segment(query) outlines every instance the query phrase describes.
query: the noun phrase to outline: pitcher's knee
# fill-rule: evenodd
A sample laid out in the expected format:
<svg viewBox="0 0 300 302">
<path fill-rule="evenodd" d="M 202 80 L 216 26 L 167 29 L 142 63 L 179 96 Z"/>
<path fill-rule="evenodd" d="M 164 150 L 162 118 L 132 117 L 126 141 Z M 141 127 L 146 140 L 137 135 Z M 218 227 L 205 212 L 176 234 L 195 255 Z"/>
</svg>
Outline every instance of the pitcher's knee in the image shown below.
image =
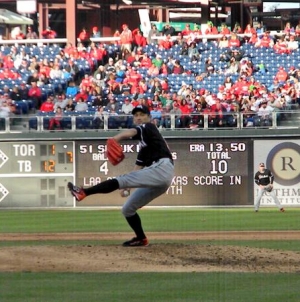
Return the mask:
<svg viewBox="0 0 300 302">
<path fill-rule="evenodd" d="M 135 215 L 137 209 L 131 205 L 125 205 L 127 204 L 123 205 L 122 209 L 121 211 L 124 217 L 130 217 L 134 215 Z"/>
</svg>

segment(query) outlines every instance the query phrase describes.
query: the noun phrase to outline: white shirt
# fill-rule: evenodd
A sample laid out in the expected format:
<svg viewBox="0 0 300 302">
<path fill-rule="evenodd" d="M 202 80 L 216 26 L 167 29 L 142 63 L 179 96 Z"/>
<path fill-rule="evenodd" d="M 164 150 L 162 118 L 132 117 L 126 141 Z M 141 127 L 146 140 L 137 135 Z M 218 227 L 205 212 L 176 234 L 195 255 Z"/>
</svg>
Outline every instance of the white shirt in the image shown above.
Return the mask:
<svg viewBox="0 0 300 302">
<path fill-rule="evenodd" d="M 134 107 L 131 103 L 127 104 L 125 102 L 122 106 L 121 111 L 126 114 L 130 114 L 134 108 Z"/>
<path fill-rule="evenodd" d="M 265 107 L 261 106 L 258 111 L 258 116 L 263 117 L 270 116 L 272 112 L 273 110 L 274 112 L 274 108 L 272 108 L 272 107 L 268 105 L 264 108 Z"/>
<path fill-rule="evenodd" d="M 4 118 L 9 117 L 10 113 L 10 109 L 7 105 L 5 106 L 1 106 L 0 109 L 0 117 Z"/>
</svg>

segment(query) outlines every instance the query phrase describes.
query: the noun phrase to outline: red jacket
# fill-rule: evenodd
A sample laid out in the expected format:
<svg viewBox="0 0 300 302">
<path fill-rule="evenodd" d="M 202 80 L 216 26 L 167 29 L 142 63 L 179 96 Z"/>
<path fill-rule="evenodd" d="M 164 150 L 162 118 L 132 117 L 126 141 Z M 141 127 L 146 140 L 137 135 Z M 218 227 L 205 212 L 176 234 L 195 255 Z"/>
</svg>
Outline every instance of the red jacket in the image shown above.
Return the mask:
<svg viewBox="0 0 300 302">
<path fill-rule="evenodd" d="M 93 48 L 90 52 L 90 56 L 95 59 L 98 60 L 102 60 L 103 58 L 106 54 L 107 53 L 105 49 L 103 48 Z"/>
<path fill-rule="evenodd" d="M 210 28 L 208 27 L 205 32 L 206 35 L 213 35 L 218 34 L 218 31 L 216 27 L 212 27 Z"/>
<path fill-rule="evenodd" d="M 286 81 L 288 77 L 288 73 L 285 70 L 281 69 L 277 72 L 277 73 L 275 77 L 275 79 L 276 79 L 280 82 L 284 82 Z"/>
<path fill-rule="evenodd" d="M 120 44 L 130 44 L 132 42 L 133 38 L 133 36 L 131 30 L 127 29 L 128 30 L 123 30 L 121 34 L 120 35 Z"/>
<path fill-rule="evenodd" d="M 54 106 L 53 102 L 46 101 L 43 103 L 42 104 L 40 108 L 41 111 L 48 112 L 53 112 L 54 110 Z"/>
<path fill-rule="evenodd" d="M 260 46 L 265 47 L 270 47 L 271 39 L 268 37 L 265 37 L 261 38 L 260 42 Z"/>
<path fill-rule="evenodd" d="M 220 34 L 225 35 L 229 35 L 230 33 L 230 32 L 229 28 L 226 27 L 224 28 L 220 31 Z"/>
<path fill-rule="evenodd" d="M 188 36 L 190 33 L 194 33 L 193 32 L 191 29 L 187 28 L 186 28 L 180 33 L 184 36 Z"/>
<path fill-rule="evenodd" d="M 89 39 L 90 38 L 88 33 L 86 31 L 82 31 L 82 33 L 81 31 L 78 37 L 80 41 L 85 41 Z"/>
<path fill-rule="evenodd" d="M 57 34 L 56 32 L 52 30 L 47 29 L 43 31 L 42 30 L 42 34 L 43 38 L 48 39 L 52 39 L 56 38 Z"/>
<path fill-rule="evenodd" d="M 141 34 L 140 30 L 138 28 L 132 31 L 133 38 L 133 41 L 139 46 L 143 47 L 147 45 L 147 41 L 145 37 Z"/>
<path fill-rule="evenodd" d="M 139 66 L 143 67 L 150 68 L 152 64 L 151 59 L 148 57 L 144 57 L 141 61 L 141 65 Z"/>
<path fill-rule="evenodd" d="M 87 101 L 88 97 L 88 96 L 87 92 L 83 91 L 80 91 L 75 97 L 75 101 L 77 102 L 79 98 L 81 98 L 85 101 Z"/>
<path fill-rule="evenodd" d="M 168 40 L 161 40 L 159 44 L 159 45 L 165 49 L 169 49 L 173 46 L 173 42 L 172 41 L 167 39 Z"/>
<path fill-rule="evenodd" d="M 41 97 L 42 93 L 40 88 L 38 87 L 31 87 L 28 92 L 28 96 L 31 97 L 39 97 L 37 98 Z"/>
<path fill-rule="evenodd" d="M 232 48 L 236 47 L 240 47 L 240 41 L 237 37 L 237 39 L 229 39 L 228 43 L 228 47 L 231 47 L 229 48 L 234 47 Z"/>
</svg>

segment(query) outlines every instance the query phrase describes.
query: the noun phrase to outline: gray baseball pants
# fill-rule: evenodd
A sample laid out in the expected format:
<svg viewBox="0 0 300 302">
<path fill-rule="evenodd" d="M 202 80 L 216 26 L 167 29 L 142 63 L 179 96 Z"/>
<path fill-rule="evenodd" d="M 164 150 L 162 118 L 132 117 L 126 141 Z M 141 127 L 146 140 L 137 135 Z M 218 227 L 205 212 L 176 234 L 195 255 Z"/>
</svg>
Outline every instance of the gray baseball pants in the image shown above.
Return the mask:
<svg viewBox="0 0 300 302">
<path fill-rule="evenodd" d="M 255 201 L 255 210 L 256 212 L 259 208 L 261 199 L 264 193 L 268 191 L 265 190 L 265 188 L 259 188 L 258 190 L 258 194 Z M 272 190 L 269 194 L 273 199 L 278 208 L 281 209 L 282 207 L 276 195 L 274 190 Z"/>
<path fill-rule="evenodd" d="M 129 217 L 135 215 L 136 211 L 140 208 L 146 205 L 154 199 L 166 192 L 172 181 L 174 174 L 174 166 L 172 162 L 169 158 L 163 158 L 158 161 L 153 163 L 151 166 L 122 175 L 115 178 L 118 180 L 120 189 L 131 188 L 137 188 L 128 198 L 122 208 L 122 212 L 125 217 Z"/>
</svg>

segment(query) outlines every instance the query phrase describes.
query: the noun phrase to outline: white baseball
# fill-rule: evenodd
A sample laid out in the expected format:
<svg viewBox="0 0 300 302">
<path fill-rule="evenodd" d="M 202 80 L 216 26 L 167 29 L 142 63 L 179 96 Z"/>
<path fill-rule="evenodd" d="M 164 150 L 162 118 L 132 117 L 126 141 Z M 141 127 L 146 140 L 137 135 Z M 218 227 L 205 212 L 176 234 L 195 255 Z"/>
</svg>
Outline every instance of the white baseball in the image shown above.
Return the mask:
<svg viewBox="0 0 300 302">
<path fill-rule="evenodd" d="M 122 195 L 125 197 L 129 196 L 130 195 L 130 191 L 128 190 L 124 190 Z"/>
</svg>

